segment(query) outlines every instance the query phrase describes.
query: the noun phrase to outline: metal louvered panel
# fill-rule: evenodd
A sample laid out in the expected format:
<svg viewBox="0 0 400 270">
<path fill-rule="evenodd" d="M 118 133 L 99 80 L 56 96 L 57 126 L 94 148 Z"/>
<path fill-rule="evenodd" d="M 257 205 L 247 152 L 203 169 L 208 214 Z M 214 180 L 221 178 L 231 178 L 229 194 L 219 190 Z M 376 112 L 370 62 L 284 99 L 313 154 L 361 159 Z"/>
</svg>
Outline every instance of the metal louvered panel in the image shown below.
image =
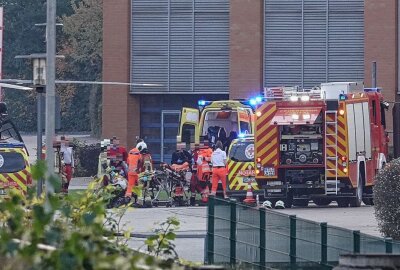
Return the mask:
<svg viewBox="0 0 400 270">
<path fill-rule="evenodd" d="M 229 1 L 225 0 L 195 0 L 195 11 L 198 12 L 228 12 L 229 10 Z"/>
<path fill-rule="evenodd" d="M 131 86 L 131 93 L 186 93 L 210 93 L 215 92 L 228 93 L 229 77 L 229 0 L 160 0 L 156 1 L 142 0 L 132 0 L 131 75 L 131 81 L 137 83 L 153 83 L 162 84 L 162 87 Z"/>
<path fill-rule="evenodd" d="M 170 83 L 169 87 L 171 92 L 183 92 L 192 91 L 192 75 L 193 77 L 192 56 L 193 49 L 192 40 L 192 13 L 190 9 L 190 13 L 178 12 L 172 12 L 170 25 L 171 29 L 170 34 Z"/>
<path fill-rule="evenodd" d="M 131 5 L 132 13 L 134 14 L 144 12 L 149 12 L 153 13 L 162 12 L 167 12 L 168 10 L 168 0 L 150 0 L 152 1 L 146 0 L 133 0 L 131 1 Z"/>
<path fill-rule="evenodd" d="M 327 1 L 315 0 L 304 0 L 303 16 L 304 20 L 303 25 L 304 40 L 303 47 L 304 54 L 303 71 L 303 86 L 307 88 L 310 87 L 317 86 L 326 81 L 327 64 L 326 57 L 326 36 L 327 32 L 326 17 L 326 11 Z"/>
<path fill-rule="evenodd" d="M 362 81 L 364 77 L 364 1 L 360 0 L 329 0 L 329 55 L 328 59 L 329 63 L 328 81 Z"/>
<path fill-rule="evenodd" d="M 265 82 L 265 86 L 296 85 L 301 84 L 302 54 L 302 5 L 301 1 L 295 0 L 265 0 L 265 29 L 264 36 L 265 40 L 264 47 L 265 50 L 264 55 L 265 66 L 264 70 Z"/>
<path fill-rule="evenodd" d="M 132 18 L 132 24 L 136 26 L 132 30 L 132 36 L 131 43 L 132 49 L 131 66 L 132 70 L 131 75 L 131 81 L 137 83 L 142 83 L 159 84 L 163 86 L 156 87 L 132 86 L 131 89 L 138 92 L 145 92 L 152 91 L 156 92 L 161 91 L 167 91 L 168 81 L 168 19 L 165 13 L 146 13 L 145 14 L 141 13 L 135 14 Z"/>
<path fill-rule="evenodd" d="M 327 81 L 348 81 L 363 80 L 364 38 L 364 0 L 264 0 L 265 10 L 265 17 L 264 22 L 265 28 L 264 59 L 264 86 L 290 85 L 301 85 L 305 87 L 311 87 Z"/>
<path fill-rule="evenodd" d="M 185 12 L 189 12 L 191 13 L 193 9 L 193 0 L 170 0 L 170 5 L 171 11 L 172 13 Z"/>
<path fill-rule="evenodd" d="M 229 12 L 224 13 L 196 13 L 195 18 L 195 56 L 194 67 L 195 77 L 194 84 L 195 92 L 204 92 L 229 93 L 229 18 Z"/>
</svg>

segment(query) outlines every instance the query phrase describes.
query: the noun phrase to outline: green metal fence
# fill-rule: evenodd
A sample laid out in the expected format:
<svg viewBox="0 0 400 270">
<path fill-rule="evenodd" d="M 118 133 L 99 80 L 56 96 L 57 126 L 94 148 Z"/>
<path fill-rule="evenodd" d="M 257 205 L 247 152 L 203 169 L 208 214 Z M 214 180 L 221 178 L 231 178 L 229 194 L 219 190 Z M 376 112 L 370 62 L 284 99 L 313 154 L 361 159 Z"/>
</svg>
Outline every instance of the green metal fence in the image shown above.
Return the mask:
<svg viewBox="0 0 400 270">
<path fill-rule="evenodd" d="M 240 204 L 233 200 L 226 200 L 210 197 L 208 208 L 208 218 L 206 252 L 206 261 L 210 264 L 229 264 L 238 268 L 249 269 L 274 269 L 295 268 L 319 269 L 324 268 L 329 269 L 337 265 L 340 254 L 358 253 L 362 254 L 371 253 L 395 253 L 400 254 L 400 242 L 395 242 L 390 239 L 386 239 L 363 234 L 359 232 L 327 225 L 326 223 L 319 223 L 261 208 L 255 208 Z"/>
</svg>

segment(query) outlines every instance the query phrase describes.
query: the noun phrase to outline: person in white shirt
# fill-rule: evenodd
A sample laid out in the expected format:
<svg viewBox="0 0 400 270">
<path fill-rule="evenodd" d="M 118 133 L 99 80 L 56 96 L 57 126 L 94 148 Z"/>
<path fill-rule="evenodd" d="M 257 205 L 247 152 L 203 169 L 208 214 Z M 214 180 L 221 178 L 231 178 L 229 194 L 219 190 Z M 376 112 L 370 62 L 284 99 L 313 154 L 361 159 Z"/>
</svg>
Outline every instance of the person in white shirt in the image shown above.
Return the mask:
<svg viewBox="0 0 400 270">
<path fill-rule="evenodd" d="M 226 152 L 221 149 L 223 149 L 223 145 L 221 141 L 217 141 L 215 146 L 216 148 L 211 157 L 211 162 L 213 167 L 212 172 L 212 186 L 211 191 L 212 189 L 211 195 L 216 195 L 216 193 L 219 181 L 221 181 L 223 189 L 224 197 L 224 198 L 228 198 L 227 194 L 226 193 L 226 184 L 227 186 L 226 179 L 227 172 L 226 169 L 226 163 L 227 161 Z"/>
<path fill-rule="evenodd" d="M 61 139 L 61 144 L 60 151 L 62 159 L 63 167 L 63 174 L 65 175 L 66 181 L 63 181 L 62 186 L 62 190 L 64 193 L 68 193 L 69 184 L 72 178 L 74 167 L 74 161 L 73 148 L 69 146 L 69 142 L 66 140 L 64 136 L 62 136 Z"/>
</svg>

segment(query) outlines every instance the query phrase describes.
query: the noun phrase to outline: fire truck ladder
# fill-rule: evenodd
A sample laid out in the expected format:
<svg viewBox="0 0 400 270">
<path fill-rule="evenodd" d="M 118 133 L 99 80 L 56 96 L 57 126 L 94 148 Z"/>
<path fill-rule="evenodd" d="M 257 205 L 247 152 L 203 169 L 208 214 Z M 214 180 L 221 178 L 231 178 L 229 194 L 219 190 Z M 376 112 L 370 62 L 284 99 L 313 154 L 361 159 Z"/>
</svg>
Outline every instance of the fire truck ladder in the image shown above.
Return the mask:
<svg viewBox="0 0 400 270">
<path fill-rule="evenodd" d="M 333 111 L 325 111 L 325 194 L 338 195 L 338 154 L 337 150 L 338 144 L 338 134 L 337 115 L 337 111 L 331 110 Z M 331 165 L 328 167 L 328 163 Z M 329 180 L 327 179 L 329 175 Z"/>
</svg>

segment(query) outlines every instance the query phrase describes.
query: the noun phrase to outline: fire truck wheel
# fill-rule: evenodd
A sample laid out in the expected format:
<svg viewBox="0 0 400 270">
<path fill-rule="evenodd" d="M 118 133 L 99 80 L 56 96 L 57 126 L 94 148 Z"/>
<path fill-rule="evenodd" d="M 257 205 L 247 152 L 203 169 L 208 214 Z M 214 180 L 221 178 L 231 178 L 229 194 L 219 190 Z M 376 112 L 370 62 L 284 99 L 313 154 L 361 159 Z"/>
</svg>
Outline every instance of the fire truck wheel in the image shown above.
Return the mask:
<svg viewBox="0 0 400 270">
<path fill-rule="evenodd" d="M 363 201 L 365 205 L 373 206 L 374 204 L 373 199 L 371 198 L 366 198 L 361 201 Z"/>
<path fill-rule="evenodd" d="M 309 202 L 309 200 L 307 199 L 296 199 L 298 200 L 293 200 L 293 205 L 299 207 L 307 207 Z"/>
<path fill-rule="evenodd" d="M 321 206 L 328 206 L 332 201 L 331 199 L 325 198 L 314 198 L 313 200 L 316 205 Z"/>
<path fill-rule="evenodd" d="M 293 204 L 293 195 L 289 194 L 288 194 L 286 199 L 284 200 L 285 208 L 291 208 Z"/>
<path fill-rule="evenodd" d="M 338 198 L 337 201 L 338 207 L 343 208 L 348 207 L 349 205 L 349 199 L 345 198 Z"/>
</svg>

